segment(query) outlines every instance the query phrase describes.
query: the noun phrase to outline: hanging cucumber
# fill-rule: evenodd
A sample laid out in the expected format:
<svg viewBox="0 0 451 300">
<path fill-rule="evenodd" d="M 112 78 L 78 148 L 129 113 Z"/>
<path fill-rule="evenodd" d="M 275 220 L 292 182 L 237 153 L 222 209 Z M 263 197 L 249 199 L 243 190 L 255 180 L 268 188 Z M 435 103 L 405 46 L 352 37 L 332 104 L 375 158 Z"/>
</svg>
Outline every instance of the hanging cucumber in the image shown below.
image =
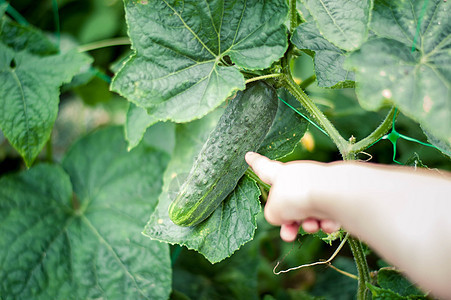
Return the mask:
<svg viewBox="0 0 451 300">
<path fill-rule="evenodd" d="M 201 150 L 186 180 L 182 185 L 178 194 L 169 207 L 169 216 L 174 223 L 181 226 L 193 226 L 205 220 L 220 204 L 235 187 L 246 170 L 248 166 L 244 159 L 245 153 L 249 151 L 256 151 L 263 141 L 271 126 L 277 112 L 278 100 L 276 91 L 266 83 L 260 82 L 250 83 L 243 92 L 238 92 L 236 97 L 231 101 Z"/>
</svg>

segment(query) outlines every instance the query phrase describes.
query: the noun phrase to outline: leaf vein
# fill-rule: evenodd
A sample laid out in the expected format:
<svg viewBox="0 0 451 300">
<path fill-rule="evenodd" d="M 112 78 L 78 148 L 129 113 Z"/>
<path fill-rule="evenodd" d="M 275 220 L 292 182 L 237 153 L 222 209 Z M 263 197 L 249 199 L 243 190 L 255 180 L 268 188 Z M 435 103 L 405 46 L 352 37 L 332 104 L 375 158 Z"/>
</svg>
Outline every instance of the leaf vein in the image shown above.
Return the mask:
<svg viewBox="0 0 451 300">
<path fill-rule="evenodd" d="M 141 295 L 147 299 L 149 299 L 145 294 L 143 290 L 139 286 L 135 277 L 127 267 L 126 265 L 121 259 L 118 254 L 114 249 L 93 225 L 86 216 L 82 215 L 82 219 L 85 223 L 99 239 L 106 247 L 111 253 L 119 265 L 124 271 L 125 273 L 132 281 Z"/>
<path fill-rule="evenodd" d="M 181 15 L 165 0 L 163 0 L 164 2 L 174 13 L 180 20 L 188 31 L 198 40 L 201 44 L 213 57 L 217 57 L 215 53 L 210 49 L 209 48 L 191 28 L 186 23 L 183 19 Z"/>
<path fill-rule="evenodd" d="M 14 70 L 11 70 L 11 73 L 19 88 L 21 94 L 23 107 L 23 112 L 25 116 L 26 131 L 25 134 L 27 142 L 27 154 L 26 154 L 29 161 L 31 162 L 32 156 L 30 152 L 29 153 L 29 148 L 31 144 L 30 141 L 30 128 L 28 115 L 28 111 L 26 103 L 25 95 L 24 91 L 23 86 L 17 74 Z"/>
</svg>

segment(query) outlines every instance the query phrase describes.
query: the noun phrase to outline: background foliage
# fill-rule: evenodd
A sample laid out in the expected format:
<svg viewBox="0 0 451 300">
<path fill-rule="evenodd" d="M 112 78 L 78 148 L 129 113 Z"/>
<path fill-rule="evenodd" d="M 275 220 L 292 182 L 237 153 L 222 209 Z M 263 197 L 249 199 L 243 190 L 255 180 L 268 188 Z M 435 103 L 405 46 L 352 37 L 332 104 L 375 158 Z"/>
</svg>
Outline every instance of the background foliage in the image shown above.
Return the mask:
<svg viewBox="0 0 451 300">
<path fill-rule="evenodd" d="M 305 90 L 345 138 L 362 139 L 375 129 L 387 113 L 387 103 L 394 104 L 402 111 L 396 122 L 396 130 L 409 137 L 436 144 L 449 153 L 451 120 L 450 68 L 451 63 L 449 3 L 445 1 L 404 1 L 399 5 L 380 0 L 370 1 L 297 1 L 300 25 L 288 36 L 288 5 L 283 1 L 254 2 L 234 1 L 208 6 L 198 1 L 68 0 L 17 0 L 10 3 L 0 1 L 0 232 L 0 299 L 87 299 L 96 298 L 127 299 L 354 299 L 357 282 L 325 266 L 304 269 L 278 276 L 273 274 L 274 263 L 281 261 L 280 269 L 328 258 L 340 241 L 325 244 L 320 235 L 304 235 L 292 244 L 281 243 L 276 229 L 265 222 L 261 212 L 260 200 L 264 203 L 267 192 L 245 175 L 236 189 L 208 220 L 196 228 L 180 228 L 168 220 L 167 206 L 230 97 L 243 88 L 248 78 L 278 71 L 276 65 L 291 43 L 300 51 L 290 65 L 295 79 L 305 83 L 316 78 Z M 330 162 L 342 158 L 330 139 L 287 106 L 280 101 L 276 121 L 259 151 L 272 158 L 282 160 L 307 159 Z M 376 299 L 391 297 L 395 299 L 421 298 L 425 295 L 392 269 L 367 248 L 367 258 L 371 270 L 377 271 L 369 288 Z M 396 160 L 402 163 L 451 170 L 448 158 L 437 150 L 401 139 L 397 145 Z M 383 140 L 357 156 L 380 163 L 393 163 L 392 145 Z M 337 268 L 357 274 L 349 249 L 345 247 L 333 263 Z M 278 89 L 279 96 L 299 111 L 306 113 L 297 100 L 284 89 Z M 113 39 L 115 46 L 103 47 L 99 41 Z"/>
</svg>

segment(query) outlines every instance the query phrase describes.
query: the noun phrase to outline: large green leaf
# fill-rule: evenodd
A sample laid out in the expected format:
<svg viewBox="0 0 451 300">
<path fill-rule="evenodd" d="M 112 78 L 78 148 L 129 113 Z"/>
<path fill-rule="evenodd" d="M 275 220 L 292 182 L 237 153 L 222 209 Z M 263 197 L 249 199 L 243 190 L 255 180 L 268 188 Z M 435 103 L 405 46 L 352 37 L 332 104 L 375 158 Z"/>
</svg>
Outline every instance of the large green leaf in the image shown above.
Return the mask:
<svg viewBox="0 0 451 300">
<path fill-rule="evenodd" d="M 143 233 L 151 238 L 170 243 L 184 245 L 201 253 L 211 262 L 218 262 L 229 256 L 242 245 L 252 239 L 256 226 L 256 216 L 260 210 L 260 204 L 258 200 L 260 192 L 254 182 L 246 177 L 241 180 L 237 187 L 206 221 L 194 227 L 183 227 L 175 225 L 168 216 L 168 206 L 177 192 L 183 177 L 190 170 L 195 157 L 218 120 L 218 116 L 222 111 L 218 110 L 200 120 L 185 124 L 178 124 L 175 150 L 165 175 L 163 191 L 160 196 L 158 205 L 151 217 Z"/>
<path fill-rule="evenodd" d="M 57 115 L 59 99 L 59 88 L 63 83 L 67 82 L 86 64 L 91 60 L 87 55 L 73 51 L 44 57 L 33 55 L 25 51 L 15 52 L 10 48 L 0 43 L 0 108 L 0 127 L 11 144 L 22 155 L 28 167 L 30 166 L 49 138 L 55 120 Z"/>
<path fill-rule="evenodd" d="M 175 262 L 173 266 L 173 290 L 183 294 L 194 300 L 226 299 L 245 300 L 258 299 L 258 284 L 257 280 L 259 266 L 261 262 L 258 256 L 258 243 L 253 242 L 245 245 L 230 258 L 220 263 L 213 265 L 196 252 L 183 249 Z"/>
<path fill-rule="evenodd" d="M 125 124 L 125 135 L 129 145 L 129 149 L 132 149 L 138 145 L 142 139 L 148 127 L 155 123 L 159 120 L 148 114 L 146 110 L 138 106 L 131 102 L 127 111 L 126 119 Z"/>
<path fill-rule="evenodd" d="M 394 104 L 406 115 L 420 123 L 424 129 L 437 138 L 451 145 L 451 17 L 449 19 L 450 3 L 439 0 L 430 0 L 423 13 L 424 1 L 416 0 L 390 2 L 382 1 L 376 1 L 374 6 L 375 12 L 371 27 L 380 37 L 367 42 L 349 58 L 349 66 L 355 69 L 358 85 L 356 91 L 360 102 L 363 107 L 370 110 L 376 110 L 387 104 Z M 417 25 L 420 21 L 418 38 L 415 38 Z M 412 45 L 415 50 L 412 53 Z"/>
<path fill-rule="evenodd" d="M 424 130 L 423 131 L 427 138 L 429 142 L 442 152 L 444 154 L 448 156 L 449 157 L 451 157 L 451 143 L 447 143 L 437 138 L 428 132 Z"/>
<path fill-rule="evenodd" d="M 343 68 L 343 64 L 346 57 L 346 51 L 337 47 L 323 37 L 313 22 L 308 22 L 302 24 L 296 28 L 291 38 L 291 42 L 298 48 L 311 50 L 315 52 L 314 63 L 318 86 L 323 87 L 332 87 L 338 84 L 342 85 L 350 81 L 354 81 L 354 73 Z"/>
<path fill-rule="evenodd" d="M 10 20 L 7 16 L 3 16 L 1 9 L 0 11 L 0 41 L 17 51 L 26 50 L 31 53 L 39 55 L 46 55 L 57 54 L 59 50 L 55 43 L 48 38 L 44 32 L 30 25 L 22 25 Z"/>
<path fill-rule="evenodd" d="M 142 145 L 131 152 L 127 152 L 120 128 L 108 128 L 80 140 L 69 152 L 63 161 L 66 172 L 61 167 L 41 164 L 27 171 L 0 179 L 0 230 L 2 234 L 0 238 L 0 293 L 4 299 L 91 299 L 95 298 L 122 299 L 164 299 L 168 297 L 171 287 L 171 274 L 168 245 L 151 241 L 139 234 L 147 219 L 147 212 L 155 207 L 162 184 L 162 174 L 168 160 L 167 154 Z"/>
<path fill-rule="evenodd" d="M 385 289 L 389 289 L 397 293 L 402 296 L 416 296 L 420 297 L 426 295 L 421 290 L 404 277 L 405 276 L 398 271 L 390 268 L 381 268 L 377 273 L 377 281 L 380 286 Z"/>
<path fill-rule="evenodd" d="M 286 104 L 280 100 L 279 101 L 278 110 L 274 120 L 273 124 L 261 146 L 257 152 L 271 159 L 279 159 L 291 153 L 299 142 L 307 129 L 308 125 L 307 121 L 295 111 Z M 302 109 L 298 101 L 288 92 L 284 88 L 277 91 L 281 98 L 295 109 L 301 111 Z"/>
<path fill-rule="evenodd" d="M 244 176 L 235 189 L 219 206 L 208 219 L 198 225 L 191 227 L 183 227 L 175 225 L 169 218 L 168 213 L 168 208 L 170 203 L 173 199 L 173 193 L 163 193 L 159 200 L 159 204 L 143 233 L 151 238 L 170 243 L 172 244 L 176 243 L 197 251 L 202 254 L 212 263 L 218 262 L 230 256 L 245 243 L 252 240 L 256 227 L 256 217 L 260 210 L 260 204 L 258 200 L 260 195 L 260 191 L 254 181 Z"/>
<path fill-rule="evenodd" d="M 336 46 L 347 51 L 356 50 L 366 40 L 368 31 L 368 24 L 370 20 L 370 13 L 372 5 L 372 0 L 302 0 L 312 16 L 315 20 L 321 34 L 328 40 Z"/>
<path fill-rule="evenodd" d="M 254 69 L 266 68 L 283 55 L 287 47 L 286 29 L 284 23 L 288 10 L 285 0 L 270 1 L 243 0 L 235 1 L 199 1 L 195 0 L 177 1 L 173 0 L 155 1 L 138 1 L 124 0 L 129 32 L 135 54 L 125 63 L 112 82 L 112 89 L 124 96 L 137 105 L 146 109 L 152 119 L 151 123 L 160 120 L 172 120 L 178 122 L 187 122 L 204 116 L 237 91 L 245 88 L 243 75 L 239 72 L 239 68 Z"/>
<path fill-rule="evenodd" d="M 368 284 L 368 286 L 372 294 L 374 300 L 380 300 L 389 299 L 400 300 L 407 300 L 416 299 L 414 300 L 428 299 L 424 292 L 423 292 L 405 278 L 399 271 L 388 268 L 381 268 L 377 273 L 377 282 L 379 286 Z"/>
</svg>

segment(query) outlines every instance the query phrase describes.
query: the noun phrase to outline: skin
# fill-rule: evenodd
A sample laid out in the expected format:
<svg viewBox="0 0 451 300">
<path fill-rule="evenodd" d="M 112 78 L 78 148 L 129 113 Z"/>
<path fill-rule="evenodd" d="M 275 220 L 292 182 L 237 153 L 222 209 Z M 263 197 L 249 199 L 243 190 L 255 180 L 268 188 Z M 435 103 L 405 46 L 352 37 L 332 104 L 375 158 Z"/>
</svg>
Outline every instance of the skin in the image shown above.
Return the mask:
<svg viewBox="0 0 451 300">
<path fill-rule="evenodd" d="M 413 281 L 425 290 L 442 299 L 451 299 L 451 216 L 451 173 L 397 166 L 388 166 L 359 162 L 345 162 L 321 163 L 310 161 L 297 161 L 286 163 L 277 162 L 250 151 L 244 158 L 260 179 L 271 186 L 264 212 L 266 220 L 273 225 L 281 226 L 280 237 L 287 242 L 295 240 L 300 226 L 306 231 L 312 233 L 320 229 L 330 234 L 342 226 L 346 231 L 364 241 L 384 259 L 401 270 Z"/>
</svg>

